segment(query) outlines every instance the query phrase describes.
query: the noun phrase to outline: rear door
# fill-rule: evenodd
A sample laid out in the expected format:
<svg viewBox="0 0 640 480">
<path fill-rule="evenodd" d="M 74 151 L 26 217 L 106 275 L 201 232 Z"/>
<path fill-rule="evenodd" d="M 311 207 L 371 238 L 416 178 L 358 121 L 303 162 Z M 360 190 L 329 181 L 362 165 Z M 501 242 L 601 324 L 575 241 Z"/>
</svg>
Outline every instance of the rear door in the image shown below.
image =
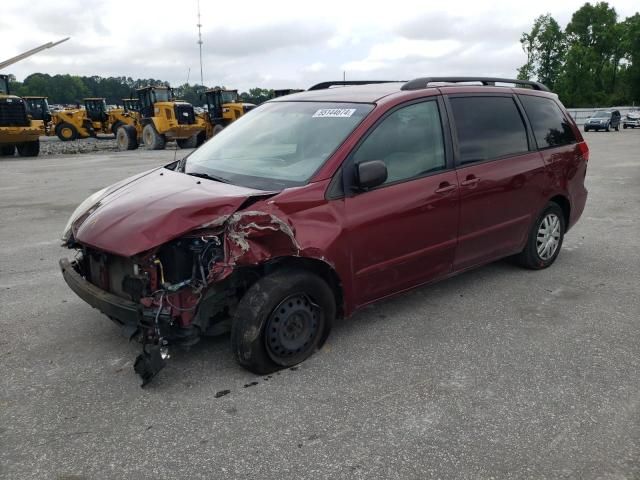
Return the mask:
<svg viewBox="0 0 640 480">
<path fill-rule="evenodd" d="M 367 135 L 347 161 L 345 170 L 346 182 L 345 215 L 350 247 L 356 302 L 360 305 L 447 274 L 451 271 L 458 227 L 458 188 L 456 175 L 452 162 L 450 135 L 445 135 L 446 119 L 439 114 L 444 108 L 442 100 L 431 99 L 397 107 L 380 120 Z M 384 184 L 366 192 L 352 192 L 349 182 L 355 164 L 373 160 L 383 160 L 388 170 L 388 179 Z"/>
<path fill-rule="evenodd" d="M 455 143 L 456 166 L 460 185 L 460 220 L 458 244 L 455 255 L 454 270 L 461 270 L 518 252 L 523 248 L 527 234 L 537 212 L 545 183 L 544 164 L 539 153 L 534 151 L 533 140 L 527 121 L 516 98 L 511 94 L 458 94 L 447 97 Z"/>
</svg>

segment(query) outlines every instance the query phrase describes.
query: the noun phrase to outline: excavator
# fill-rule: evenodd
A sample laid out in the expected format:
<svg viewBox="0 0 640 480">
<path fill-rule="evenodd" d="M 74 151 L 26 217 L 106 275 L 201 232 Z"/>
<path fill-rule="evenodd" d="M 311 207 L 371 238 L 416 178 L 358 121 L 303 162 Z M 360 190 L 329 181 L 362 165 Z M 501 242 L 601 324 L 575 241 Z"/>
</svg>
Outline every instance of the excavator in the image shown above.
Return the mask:
<svg viewBox="0 0 640 480">
<path fill-rule="evenodd" d="M 198 146 L 219 132 L 225 127 L 245 114 L 257 106 L 253 104 L 242 102 L 236 89 L 230 90 L 217 87 L 205 91 L 206 112 L 198 115 L 200 123 L 204 125 L 205 129 L 198 135 Z"/>
<path fill-rule="evenodd" d="M 169 86 L 158 85 L 141 88 L 136 90 L 138 99 L 140 103 L 140 109 L 135 122 L 130 125 L 125 125 L 117 128 L 116 136 L 119 150 L 134 150 L 142 143 L 148 149 L 155 150 L 164 149 L 167 141 L 175 140 L 180 148 L 192 148 L 196 146 L 198 135 L 205 129 L 205 125 L 196 118 L 193 106 L 189 103 L 181 100 L 175 99 L 173 91 Z"/>
<path fill-rule="evenodd" d="M 45 121 L 33 118 L 28 112 L 28 107 L 24 100 L 10 92 L 8 75 L 0 75 L 0 156 L 14 156 L 16 149 L 20 156 L 30 157 L 37 156 L 40 150 L 39 136 L 45 134 Z M 69 37 L 56 42 L 49 42 L 15 56 L 0 63 L 0 69 L 4 68 L 39 52 L 53 47 L 67 41 Z"/>
</svg>

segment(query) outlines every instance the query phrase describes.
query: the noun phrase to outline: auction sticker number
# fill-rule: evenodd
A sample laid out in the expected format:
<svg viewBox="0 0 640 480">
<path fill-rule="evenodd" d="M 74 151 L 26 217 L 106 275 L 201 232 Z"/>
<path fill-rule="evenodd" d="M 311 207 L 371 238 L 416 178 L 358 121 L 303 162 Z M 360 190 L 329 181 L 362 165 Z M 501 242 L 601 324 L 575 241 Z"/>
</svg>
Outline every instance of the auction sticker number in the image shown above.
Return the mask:
<svg viewBox="0 0 640 480">
<path fill-rule="evenodd" d="M 356 111 L 356 109 L 345 109 L 335 108 L 333 109 L 319 109 L 313 114 L 313 118 L 348 118 L 352 116 Z"/>
</svg>

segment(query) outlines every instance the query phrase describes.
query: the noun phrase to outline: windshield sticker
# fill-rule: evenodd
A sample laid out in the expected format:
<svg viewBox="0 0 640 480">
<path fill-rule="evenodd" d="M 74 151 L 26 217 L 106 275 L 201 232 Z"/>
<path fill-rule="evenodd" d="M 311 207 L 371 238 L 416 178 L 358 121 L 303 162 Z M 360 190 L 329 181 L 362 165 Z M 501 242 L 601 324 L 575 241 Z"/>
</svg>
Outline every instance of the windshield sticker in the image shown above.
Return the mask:
<svg viewBox="0 0 640 480">
<path fill-rule="evenodd" d="M 313 114 L 313 118 L 322 118 L 326 117 L 335 118 L 348 118 L 352 116 L 356 111 L 356 109 L 345 109 L 336 108 L 332 109 L 319 109 Z"/>
</svg>

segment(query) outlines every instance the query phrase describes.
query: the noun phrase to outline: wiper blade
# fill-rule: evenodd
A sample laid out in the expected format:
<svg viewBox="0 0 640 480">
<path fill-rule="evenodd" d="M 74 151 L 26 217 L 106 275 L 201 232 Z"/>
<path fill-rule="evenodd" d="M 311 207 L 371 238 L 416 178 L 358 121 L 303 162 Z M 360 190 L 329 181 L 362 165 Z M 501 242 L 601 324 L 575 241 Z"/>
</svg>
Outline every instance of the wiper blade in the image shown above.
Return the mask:
<svg viewBox="0 0 640 480">
<path fill-rule="evenodd" d="M 203 178 L 208 179 L 213 181 L 217 181 L 223 183 L 229 184 L 232 183 L 228 180 L 224 178 L 200 172 L 184 172 L 188 175 L 193 176 L 200 178 Z"/>
</svg>

